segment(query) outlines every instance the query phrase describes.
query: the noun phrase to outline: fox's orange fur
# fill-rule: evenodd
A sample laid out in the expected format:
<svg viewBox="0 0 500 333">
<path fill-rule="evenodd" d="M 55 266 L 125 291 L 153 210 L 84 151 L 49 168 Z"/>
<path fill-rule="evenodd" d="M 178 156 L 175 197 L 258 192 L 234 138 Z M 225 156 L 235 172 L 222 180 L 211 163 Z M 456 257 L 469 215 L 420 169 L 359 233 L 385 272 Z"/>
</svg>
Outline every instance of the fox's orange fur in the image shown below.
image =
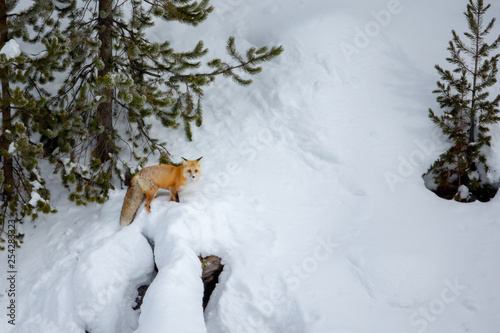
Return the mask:
<svg viewBox="0 0 500 333">
<path fill-rule="evenodd" d="M 201 169 L 200 164 L 202 157 L 196 160 L 187 160 L 183 158 L 182 165 L 178 166 L 166 165 L 156 165 L 147 167 L 139 171 L 133 178 L 125 197 L 121 213 L 120 224 L 126 226 L 132 223 L 135 214 L 145 197 L 146 198 L 145 209 L 150 213 L 151 202 L 155 197 L 159 188 L 170 189 L 170 200 L 179 202 L 179 198 L 178 193 L 180 188 L 195 183 L 199 180 L 201 173 Z"/>
</svg>

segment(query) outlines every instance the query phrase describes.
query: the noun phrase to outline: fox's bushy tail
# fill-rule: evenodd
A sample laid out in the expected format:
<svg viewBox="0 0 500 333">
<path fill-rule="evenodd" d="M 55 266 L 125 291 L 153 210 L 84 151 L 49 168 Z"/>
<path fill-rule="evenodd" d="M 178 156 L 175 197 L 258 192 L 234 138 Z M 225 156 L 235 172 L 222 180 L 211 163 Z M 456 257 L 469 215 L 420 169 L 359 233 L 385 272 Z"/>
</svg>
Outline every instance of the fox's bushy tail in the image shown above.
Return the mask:
<svg viewBox="0 0 500 333">
<path fill-rule="evenodd" d="M 120 221 L 121 226 L 127 226 L 131 224 L 137 211 L 139 208 L 145 196 L 142 190 L 137 182 L 132 182 L 130 186 L 127 191 L 122 208 L 121 214 Z"/>
</svg>

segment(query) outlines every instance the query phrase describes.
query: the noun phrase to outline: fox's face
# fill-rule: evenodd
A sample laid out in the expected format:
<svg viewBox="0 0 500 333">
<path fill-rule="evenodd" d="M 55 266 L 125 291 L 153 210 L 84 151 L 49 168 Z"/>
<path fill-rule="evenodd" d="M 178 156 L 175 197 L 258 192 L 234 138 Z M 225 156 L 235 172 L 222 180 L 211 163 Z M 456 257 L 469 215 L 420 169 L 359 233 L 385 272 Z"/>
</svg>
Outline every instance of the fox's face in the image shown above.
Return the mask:
<svg viewBox="0 0 500 333">
<path fill-rule="evenodd" d="M 198 158 L 200 159 L 194 160 L 187 160 L 184 158 L 182 158 L 182 162 L 184 167 L 184 175 L 189 183 L 195 183 L 199 180 L 201 173 L 201 161 L 203 157 Z"/>
</svg>

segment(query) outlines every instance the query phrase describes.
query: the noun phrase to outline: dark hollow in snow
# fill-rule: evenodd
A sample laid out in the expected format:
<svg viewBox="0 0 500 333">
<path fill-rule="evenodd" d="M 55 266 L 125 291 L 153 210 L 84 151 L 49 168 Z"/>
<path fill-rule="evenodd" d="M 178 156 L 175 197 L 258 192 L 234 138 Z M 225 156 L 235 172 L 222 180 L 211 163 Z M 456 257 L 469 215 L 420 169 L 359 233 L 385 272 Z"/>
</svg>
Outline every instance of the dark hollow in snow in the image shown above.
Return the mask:
<svg viewBox="0 0 500 333">
<path fill-rule="evenodd" d="M 136 305 L 132 308 L 135 310 L 139 310 L 142 305 L 143 299 L 149 286 L 150 285 L 142 285 L 144 286 L 139 286 L 137 290 L 138 291 L 138 295 L 136 298 Z"/>
</svg>

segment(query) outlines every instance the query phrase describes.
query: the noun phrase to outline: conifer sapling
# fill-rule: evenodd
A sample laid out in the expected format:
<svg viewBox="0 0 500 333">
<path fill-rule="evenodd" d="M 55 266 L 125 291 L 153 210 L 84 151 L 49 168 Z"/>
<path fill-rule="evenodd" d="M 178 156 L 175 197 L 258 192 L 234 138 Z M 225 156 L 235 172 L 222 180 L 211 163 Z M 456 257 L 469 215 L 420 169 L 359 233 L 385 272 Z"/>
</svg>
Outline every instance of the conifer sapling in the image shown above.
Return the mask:
<svg viewBox="0 0 500 333">
<path fill-rule="evenodd" d="M 438 95 L 436 99 L 442 111 L 442 115 L 437 115 L 433 110 L 429 108 L 429 117 L 452 142 L 452 146 L 438 158 L 424 177 L 431 174 L 435 183 L 434 189 L 438 195 L 447 198 L 454 198 L 461 201 L 469 201 L 477 199 L 487 201 L 493 196 L 495 192 L 488 177 L 487 155 L 484 148 L 491 146 L 490 125 L 497 123 L 500 119 L 498 115 L 499 111 L 500 95 L 490 99 L 490 93 L 497 80 L 499 54 L 491 55 L 500 45 L 500 36 L 496 37 L 489 44 L 486 39 L 494 27 L 495 17 L 485 24 L 485 16 L 491 5 L 485 5 L 483 0 L 469 0 L 465 14 L 468 26 L 468 31 L 464 33 L 467 41 L 463 41 L 454 29 L 448 49 L 451 55 L 445 59 L 455 68 L 451 71 L 436 65 L 435 67 L 441 77 L 434 92 Z M 464 187 L 468 187 L 468 191 L 464 191 Z M 467 193 L 467 197 L 463 197 L 463 193 Z"/>
</svg>

